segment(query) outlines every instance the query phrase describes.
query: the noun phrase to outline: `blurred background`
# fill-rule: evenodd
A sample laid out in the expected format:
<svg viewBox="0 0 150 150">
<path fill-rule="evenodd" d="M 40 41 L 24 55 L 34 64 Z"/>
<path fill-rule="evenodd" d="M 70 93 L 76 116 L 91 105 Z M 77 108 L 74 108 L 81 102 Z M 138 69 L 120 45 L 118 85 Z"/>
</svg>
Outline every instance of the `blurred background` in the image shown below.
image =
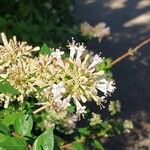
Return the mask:
<svg viewBox="0 0 150 150">
<path fill-rule="evenodd" d="M 99 22 L 105 22 L 111 28 L 111 33 L 109 37 L 105 40 L 99 43 L 94 39 L 88 42 L 88 47 L 95 52 L 102 52 L 102 55 L 114 59 L 127 51 L 129 47 L 133 47 L 150 36 L 150 0 L 75 0 L 75 19 L 82 21 L 80 22 L 86 21 L 93 25 L 97 24 Z M 130 118 L 134 122 L 135 128 L 131 134 L 126 137 L 124 136 L 120 136 L 115 139 L 109 141 L 108 148 L 110 150 L 118 150 L 122 149 L 133 150 L 150 150 L 150 74 L 150 45 L 143 48 L 136 56 L 130 57 L 113 67 L 113 74 L 116 81 L 116 85 L 117 89 L 112 99 L 120 99 L 122 106 L 122 118 Z"/>
<path fill-rule="evenodd" d="M 73 0 L 8 0 L 0 0 L 0 32 L 5 32 L 9 38 L 15 35 L 21 40 L 25 40 L 34 45 L 41 45 L 45 43 L 52 47 L 63 47 L 66 43 L 66 41 L 72 37 L 85 42 L 89 49 L 95 53 L 102 52 L 102 56 L 112 58 L 113 60 L 127 51 L 129 47 L 133 47 L 142 41 L 148 38 L 150 34 L 150 0 Z M 111 99 L 120 100 L 122 104 L 122 110 L 120 118 L 129 118 L 134 122 L 135 128 L 131 134 L 120 136 L 109 140 L 106 146 L 108 150 L 150 150 L 150 74 L 150 46 L 147 45 L 135 56 L 128 58 L 120 63 L 113 67 L 113 73 L 117 89 L 115 93 Z M 92 39 L 89 41 L 81 36 L 80 29 L 80 23 L 86 22 L 85 21 L 94 26 L 100 22 L 105 22 L 110 28 L 111 32 L 109 37 L 104 39 L 99 43 L 97 39 Z"/>
</svg>

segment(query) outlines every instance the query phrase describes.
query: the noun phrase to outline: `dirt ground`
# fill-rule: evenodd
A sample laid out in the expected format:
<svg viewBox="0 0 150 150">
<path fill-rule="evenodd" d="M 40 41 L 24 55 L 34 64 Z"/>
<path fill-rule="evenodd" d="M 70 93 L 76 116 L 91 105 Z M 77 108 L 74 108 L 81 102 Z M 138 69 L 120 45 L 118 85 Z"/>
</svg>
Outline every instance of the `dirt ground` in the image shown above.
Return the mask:
<svg viewBox="0 0 150 150">
<path fill-rule="evenodd" d="M 150 36 L 150 0 L 75 0 L 75 11 L 74 15 L 77 20 L 81 22 L 86 21 L 93 25 L 97 24 L 99 22 L 106 22 L 111 28 L 111 34 L 108 39 L 104 40 L 100 43 L 96 40 L 91 40 L 88 44 L 89 49 L 90 49 L 96 53 L 101 52 L 104 57 L 110 57 L 114 59 L 121 55 L 131 46 L 135 46 L 142 41 Z M 115 66 L 114 66 L 113 70 L 114 78 L 116 82 L 117 89 L 115 93 L 112 97 L 112 99 L 117 99 L 121 101 L 122 105 L 122 111 L 120 116 L 123 118 L 128 118 L 134 121 L 135 128 L 131 134 L 120 136 L 109 140 L 109 144 L 106 146 L 106 150 L 150 150 L 150 45 L 146 45 L 136 56 L 128 58 Z"/>
</svg>

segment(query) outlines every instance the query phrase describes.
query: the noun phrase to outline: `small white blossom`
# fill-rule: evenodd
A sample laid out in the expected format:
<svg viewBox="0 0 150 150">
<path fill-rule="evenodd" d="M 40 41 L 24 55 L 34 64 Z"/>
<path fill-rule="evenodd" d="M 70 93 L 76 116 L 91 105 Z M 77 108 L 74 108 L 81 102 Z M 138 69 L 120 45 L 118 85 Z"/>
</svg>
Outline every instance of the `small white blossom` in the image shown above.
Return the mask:
<svg viewBox="0 0 150 150">
<path fill-rule="evenodd" d="M 77 46 L 75 40 L 74 41 L 72 37 L 72 43 L 69 43 L 68 47 L 70 51 L 70 58 L 72 58 L 73 59 L 76 52 L 76 48 Z"/>
<path fill-rule="evenodd" d="M 81 114 L 84 115 L 86 113 L 85 108 L 86 110 L 86 106 L 82 106 L 78 100 L 76 99 L 74 99 L 74 100 L 76 107 L 76 114 L 80 116 Z"/>
<path fill-rule="evenodd" d="M 93 57 L 93 60 L 89 67 L 87 68 L 89 69 L 102 62 L 103 62 L 103 58 L 101 57 L 97 54 Z"/>
<path fill-rule="evenodd" d="M 71 96 L 70 95 L 65 99 L 63 100 L 60 107 L 64 108 L 62 109 L 67 109 L 67 107 L 71 105 L 70 102 Z"/>
<path fill-rule="evenodd" d="M 87 99 L 85 96 L 81 95 L 80 96 L 80 97 L 83 103 L 84 103 L 88 100 Z"/>
<path fill-rule="evenodd" d="M 131 130 L 132 128 L 133 130 L 134 126 L 132 122 L 133 121 L 127 120 L 126 119 L 123 123 L 124 131 L 125 133 L 129 133 Z"/>
<path fill-rule="evenodd" d="M 96 88 L 100 90 L 100 91 L 104 93 L 105 97 L 106 96 L 111 93 L 113 93 L 116 88 L 114 85 L 114 82 L 112 81 L 108 81 L 105 79 L 101 79 L 100 81 L 96 86 Z"/>
<path fill-rule="evenodd" d="M 4 104 L 4 108 L 8 108 L 10 102 L 9 98 L 8 100 L 6 100 Z"/>
<path fill-rule="evenodd" d="M 59 84 L 53 84 L 52 86 L 52 90 L 51 91 L 53 95 L 54 98 L 56 98 L 60 96 L 61 96 L 61 94 L 66 92 L 66 90 L 64 86 L 64 83 L 62 82 L 57 83 Z"/>
<path fill-rule="evenodd" d="M 76 49 L 77 53 L 76 60 L 80 58 L 85 50 L 86 50 L 86 48 L 83 43 L 82 44 L 77 46 Z"/>
<path fill-rule="evenodd" d="M 52 52 L 51 55 L 52 56 L 58 60 L 59 59 L 61 59 L 61 55 L 65 54 L 64 53 L 64 51 L 60 51 L 59 49 L 56 49 L 56 51 Z"/>
</svg>

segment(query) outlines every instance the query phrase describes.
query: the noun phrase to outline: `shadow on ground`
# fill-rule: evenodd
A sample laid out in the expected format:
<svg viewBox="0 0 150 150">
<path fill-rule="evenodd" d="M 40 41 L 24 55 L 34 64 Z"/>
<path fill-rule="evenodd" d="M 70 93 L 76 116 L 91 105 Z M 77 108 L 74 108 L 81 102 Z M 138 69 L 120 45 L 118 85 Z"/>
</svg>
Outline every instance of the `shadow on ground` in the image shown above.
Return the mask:
<svg viewBox="0 0 150 150">
<path fill-rule="evenodd" d="M 150 0 L 75 0 L 75 17 L 78 21 L 82 22 L 86 21 L 93 25 L 103 21 L 107 23 L 107 25 L 111 27 L 111 36 L 107 40 L 103 40 L 100 44 L 97 40 L 93 40 L 88 43 L 88 47 L 96 53 L 101 52 L 106 57 L 110 57 L 114 59 L 124 53 L 129 47 L 134 46 L 150 36 Z M 128 118 L 132 119 L 135 123 L 135 132 L 134 130 L 131 137 L 131 135 L 120 137 L 116 139 L 110 140 L 107 150 L 119 150 L 123 149 L 132 150 L 149 150 L 150 148 L 150 129 L 150 79 L 150 45 L 147 45 L 135 56 L 131 58 L 128 58 L 115 66 L 114 65 L 113 72 L 116 83 L 117 89 L 112 98 L 121 100 L 122 106 L 122 112 L 121 116 L 124 118 Z M 142 140 L 144 145 L 142 147 Z M 126 148 L 125 144 L 129 147 Z M 119 139 L 123 139 L 123 142 Z"/>
</svg>

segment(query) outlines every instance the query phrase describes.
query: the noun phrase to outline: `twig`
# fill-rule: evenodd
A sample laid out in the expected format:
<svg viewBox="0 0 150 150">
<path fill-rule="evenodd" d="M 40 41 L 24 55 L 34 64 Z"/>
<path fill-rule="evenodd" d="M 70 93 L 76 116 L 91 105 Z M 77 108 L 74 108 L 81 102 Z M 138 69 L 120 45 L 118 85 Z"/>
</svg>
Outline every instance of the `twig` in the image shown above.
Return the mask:
<svg viewBox="0 0 150 150">
<path fill-rule="evenodd" d="M 44 109 L 48 108 L 50 105 L 49 101 L 48 103 L 47 103 L 43 106 L 35 110 L 33 113 L 34 114 L 38 113 Z"/>
<path fill-rule="evenodd" d="M 16 137 L 20 138 L 20 136 L 14 132 L 12 132 L 12 134 L 15 138 Z"/>
<path fill-rule="evenodd" d="M 134 48 L 129 48 L 128 51 L 116 59 L 111 63 L 111 67 L 112 66 L 116 64 L 121 61 L 127 57 L 131 55 L 135 55 L 138 50 L 147 44 L 150 43 L 150 38 L 148 38 L 148 39 L 144 41 L 138 45 Z"/>
<path fill-rule="evenodd" d="M 69 144 L 66 144 L 60 147 L 63 149 L 71 148 L 71 143 L 67 143 Z"/>
<path fill-rule="evenodd" d="M 28 149 L 31 150 L 32 150 L 32 147 L 29 143 L 28 145 Z"/>
</svg>

